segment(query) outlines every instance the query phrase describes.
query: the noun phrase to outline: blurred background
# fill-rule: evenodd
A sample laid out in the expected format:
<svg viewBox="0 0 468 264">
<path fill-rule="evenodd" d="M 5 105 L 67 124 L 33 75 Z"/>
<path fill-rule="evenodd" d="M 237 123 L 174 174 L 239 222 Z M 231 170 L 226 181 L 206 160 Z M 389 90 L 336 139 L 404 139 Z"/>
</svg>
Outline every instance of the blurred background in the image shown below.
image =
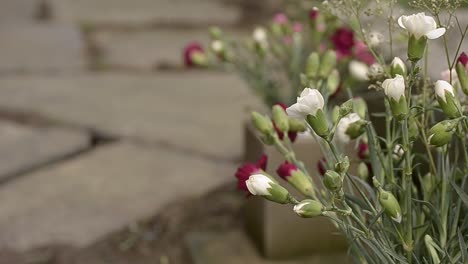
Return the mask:
<svg viewBox="0 0 468 264">
<path fill-rule="evenodd" d="M 233 174 L 243 158 L 244 124 L 250 110 L 265 107 L 237 76 L 214 70 L 188 69 L 184 64 L 183 49 L 194 40 L 205 46 L 209 44 L 208 26 L 217 25 L 237 36 L 249 35 L 253 27 L 266 21 L 281 8 L 282 0 L 0 0 L 0 264 L 85 264 L 214 263 L 278 263 L 263 260 L 243 231 L 242 210 L 246 195 L 236 192 Z M 283 261 L 282 263 L 304 263 L 293 261 Z"/>
</svg>

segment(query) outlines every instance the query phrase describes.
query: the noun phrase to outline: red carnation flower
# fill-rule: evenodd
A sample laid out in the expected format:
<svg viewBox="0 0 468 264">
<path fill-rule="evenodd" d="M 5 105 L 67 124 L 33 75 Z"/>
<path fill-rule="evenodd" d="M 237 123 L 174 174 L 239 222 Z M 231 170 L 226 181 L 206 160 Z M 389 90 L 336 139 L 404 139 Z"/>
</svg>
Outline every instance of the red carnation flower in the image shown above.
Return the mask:
<svg viewBox="0 0 468 264">
<path fill-rule="evenodd" d="M 365 43 L 361 41 L 359 41 L 355 43 L 354 53 L 356 58 L 360 61 L 365 63 L 370 66 L 371 65 L 375 63 L 376 61 L 374 57 L 370 51 Z"/>
<path fill-rule="evenodd" d="M 358 157 L 361 159 L 365 159 L 369 158 L 369 147 L 367 143 L 361 142 L 358 147 Z"/>
<path fill-rule="evenodd" d="M 326 170 L 326 162 L 327 162 L 325 158 L 324 157 L 320 159 L 317 163 L 317 168 L 319 173 L 323 176 L 325 174 Z"/>
<path fill-rule="evenodd" d="M 464 52 L 462 52 L 458 59 L 458 62 L 462 64 L 465 68 L 467 66 L 468 62 L 468 55 Z"/>
<path fill-rule="evenodd" d="M 186 45 L 183 52 L 184 60 L 185 65 L 188 67 L 193 67 L 195 64 L 193 60 L 193 54 L 198 53 L 203 53 L 204 51 L 203 47 L 197 42 L 191 42 Z"/>
<path fill-rule="evenodd" d="M 313 8 L 309 11 L 309 18 L 312 20 L 316 20 L 319 14 L 319 9 L 315 7 Z"/>
<path fill-rule="evenodd" d="M 298 169 L 294 164 L 287 161 L 286 161 L 280 165 L 276 171 L 279 176 L 285 180 L 287 180 L 287 177 L 290 177 L 294 171 L 297 171 Z"/>
<path fill-rule="evenodd" d="M 238 168 L 235 174 L 236 179 L 237 177 L 238 183 L 238 189 L 241 190 L 248 191 L 246 184 L 246 182 L 249 178 L 252 175 L 266 170 L 266 169 L 268 158 L 266 155 L 262 155 L 258 161 L 254 164 L 255 163 L 246 163 L 242 166 Z"/>
<path fill-rule="evenodd" d="M 354 34 L 352 30 L 343 27 L 336 30 L 334 34 L 331 36 L 331 40 L 337 53 L 338 57 L 348 56 L 351 55 L 355 42 L 354 38 Z"/>
</svg>

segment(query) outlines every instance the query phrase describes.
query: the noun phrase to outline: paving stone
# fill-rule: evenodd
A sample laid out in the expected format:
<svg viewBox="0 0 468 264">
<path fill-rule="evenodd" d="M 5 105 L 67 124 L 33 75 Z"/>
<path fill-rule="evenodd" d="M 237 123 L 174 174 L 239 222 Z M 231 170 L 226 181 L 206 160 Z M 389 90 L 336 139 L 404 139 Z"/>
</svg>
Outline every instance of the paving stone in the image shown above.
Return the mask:
<svg viewBox="0 0 468 264">
<path fill-rule="evenodd" d="M 88 154 L 50 167 L 18 179 L 5 186 L 0 186 L 0 200 L 3 204 L 0 208 L 0 248 L 9 248 L 21 251 L 51 244 L 66 244 L 78 247 L 85 247 L 105 235 L 118 230 L 134 222 L 151 216 L 168 203 L 175 200 L 199 195 L 231 179 L 233 167 L 230 163 L 215 163 L 178 152 L 173 152 L 162 149 L 147 148 L 126 143 L 120 143 L 99 148 Z"/>
<path fill-rule="evenodd" d="M 134 0 L 130 1 L 126 0 L 49 0 L 52 4 L 52 9 L 55 10 L 55 16 L 61 20 L 92 24 L 119 25 L 127 26 L 136 25 L 167 24 L 187 25 L 191 26 L 195 24 L 205 25 L 210 24 L 235 24 L 240 18 L 240 11 L 234 7 L 228 7 L 224 5 L 218 0 Z"/>
<path fill-rule="evenodd" d="M 83 69 L 85 65 L 85 51 L 81 36 L 78 28 L 70 25 L 62 24 L 47 24 L 10 24 L 0 25 L 0 73 L 11 72 L 41 72 L 74 71 Z"/>
<path fill-rule="evenodd" d="M 194 264 L 242 264 L 246 263 L 253 264 L 317 264 L 326 263 L 328 264 L 349 263 L 346 256 L 342 254 L 326 255 L 317 255 L 305 258 L 284 260 L 269 260 L 262 258 L 244 233 L 241 230 L 237 229 L 230 232 L 221 234 L 211 233 L 192 233 L 188 235 L 186 239 Z"/>
<path fill-rule="evenodd" d="M 172 73 L 153 75 L 100 74 L 58 77 L 28 76 L 0 78 L 0 106 L 7 108 L 38 113 L 58 120 L 96 129 L 111 135 L 132 137 L 155 143 L 161 143 L 189 151 L 221 159 L 232 159 L 241 157 L 243 124 L 251 106 L 258 109 L 261 105 L 257 99 L 249 93 L 244 83 L 236 77 L 226 74 L 192 71 L 184 73 Z"/>
<path fill-rule="evenodd" d="M 100 31 L 92 35 L 92 38 L 101 55 L 100 64 L 105 67 L 113 67 L 146 71 L 154 69 L 161 66 L 179 66 L 183 65 L 182 52 L 186 44 L 193 41 L 200 42 L 206 49 L 209 45 L 210 41 L 208 30 L 168 30 L 160 29 L 158 30 L 148 30 L 132 32 L 122 31 Z M 232 34 L 237 37 L 247 34 L 236 31 Z"/>
<path fill-rule="evenodd" d="M 0 0 L 0 24 L 10 23 L 25 22 L 30 22 L 37 18 L 40 4 L 40 0 Z"/>
<path fill-rule="evenodd" d="M 88 148 L 90 143 L 86 134 L 75 131 L 47 127 L 33 128 L 4 121 L 0 121 L 0 182 L 3 182 L 22 173 L 64 158 L 77 153 Z"/>
</svg>

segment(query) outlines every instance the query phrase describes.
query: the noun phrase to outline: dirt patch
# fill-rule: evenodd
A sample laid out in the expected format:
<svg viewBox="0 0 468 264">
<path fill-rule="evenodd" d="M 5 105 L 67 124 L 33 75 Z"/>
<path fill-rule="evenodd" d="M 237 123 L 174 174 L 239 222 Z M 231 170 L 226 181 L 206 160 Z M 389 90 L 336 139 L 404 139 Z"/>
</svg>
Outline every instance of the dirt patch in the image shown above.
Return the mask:
<svg viewBox="0 0 468 264">
<path fill-rule="evenodd" d="M 242 221 L 241 208 L 246 197 L 236 191 L 233 183 L 222 187 L 198 199 L 184 199 L 173 203 L 167 206 L 163 213 L 146 220 L 139 222 L 111 235 L 84 249 L 77 249 L 70 247 L 58 245 L 53 245 L 24 253 L 20 253 L 7 250 L 0 250 L 0 264 L 101 264 L 105 263 L 120 264 L 192 264 L 185 242 L 185 234 L 196 231 L 226 232 L 240 226 Z"/>
</svg>

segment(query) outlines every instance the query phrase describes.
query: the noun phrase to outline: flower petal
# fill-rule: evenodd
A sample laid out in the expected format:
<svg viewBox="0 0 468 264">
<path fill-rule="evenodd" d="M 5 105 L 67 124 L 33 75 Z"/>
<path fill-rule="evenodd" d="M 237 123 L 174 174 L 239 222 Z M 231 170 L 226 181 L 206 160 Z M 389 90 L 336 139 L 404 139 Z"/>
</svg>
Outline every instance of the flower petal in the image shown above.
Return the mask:
<svg viewBox="0 0 468 264">
<path fill-rule="evenodd" d="M 398 23 L 401 28 L 406 29 L 406 27 L 403 22 L 404 16 L 400 16 L 398 20 Z"/>
<path fill-rule="evenodd" d="M 431 31 L 425 34 L 428 39 L 436 39 L 440 37 L 445 34 L 446 30 L 446 29 L 442 27 L 443 28 L 438 28 Z"/>
</svg>

